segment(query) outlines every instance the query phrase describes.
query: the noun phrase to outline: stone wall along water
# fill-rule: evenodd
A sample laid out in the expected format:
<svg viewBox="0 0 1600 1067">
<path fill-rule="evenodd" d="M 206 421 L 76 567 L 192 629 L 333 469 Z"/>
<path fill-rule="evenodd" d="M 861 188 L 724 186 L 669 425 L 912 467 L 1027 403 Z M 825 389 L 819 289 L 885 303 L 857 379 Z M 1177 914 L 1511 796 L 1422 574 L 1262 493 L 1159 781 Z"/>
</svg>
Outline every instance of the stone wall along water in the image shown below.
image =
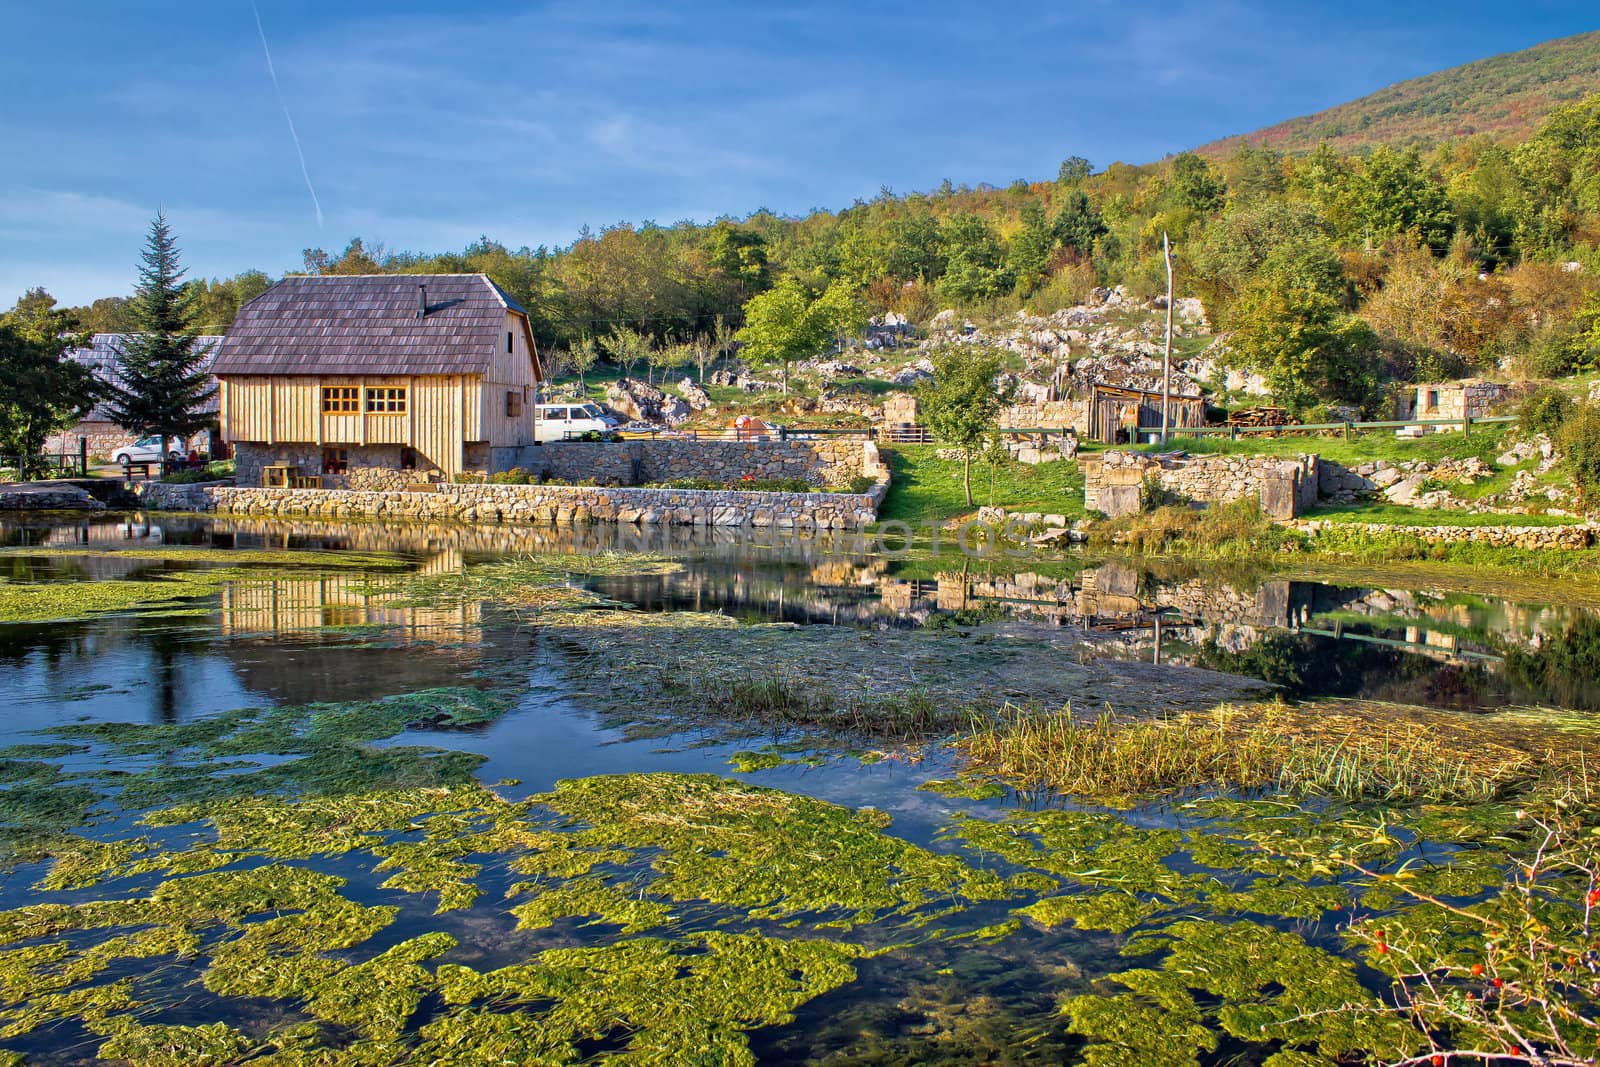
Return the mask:
<svg viewBox="0 0 1600 1067">
<path fill-rule="evenodd" d="M 327 518 L 377 517 L 404 520 L 536 524 L 606 522 L 714 527 L 742 526 L 832 530 L 858 529 L 872 523 L 889 485 L 888 469 L 872 442 L 828 442 L 830 446 L 848 443 L 855 454 L 854 472 L 876 479 L 869 492 L 754 492 L 739 490 L 654 489 L 560 485 L 437 484 L 424 491 L 384 489 L 306 489 L 150 484 L 141 489 L 145 506 L 153 510 L 206 511 L 232 515 L 300 515 Z"/>
<path fill-rule="evenodd" d="M 733 483 L 743 480 L 802 479 L 820 487 L 842 487 L 865 472 L 864 442 L 857 438 L 828 437 L 777 441 L 704 441 L 670 438 L 613 442 L 563 442 L 513 448 L 468 448 L 467 467 L 479 475 L 521 469 L 540 481 L 567 484 L 626 486 L 691 479 Z M 348 465 L 344 473 L 324 473 L 324 449 L 317 445 L 240 443 L 236 447 L 236 477 L 240 487 L 260 487 L 263 466 L 285 464 L 322 477 L 323 488 L 392 491 L 447 480 L 424 456 L 396 445 L 341 446 Z"/>
<path fill-rule="evenodd" d="M 1551 526 L 1505 525 L 1465 526 L 1461 525 L 1415 526 L 1397 524 L 1341 522 L 1322 520 L 1305 520 L 1293 524 L 1314 537 L 1324 530 L 1352 530 L 1375 534 L 1399 534 L 1417 538 L 1430 545 L 1476 542 L 1498 547 L 1509 547 L 1523 549 L 1564 549 L 1579 550 L 1593 547 L 1597 542 L 1597 529 L 1593 525 L 1577 523 Z"/>
<path fill-rule="evenodd" d="M 1264 512 L 1275 518 L 1289 519 L 1315 506 L 1318 499 L 1320 458 L 1311 454 L 1293 458 L 1219 455 L 1163 456 L 1116 450 L 1079 455 L 1079 462 L 1085 476 L 1085 507 L 1115 518 L 1138 511 L 1142 506 L 1146 479 L 1158 480 L 1163 489 L 1183 499 L 1210 504 L 1249 498 L 1258 499 Z"/>
</svg>

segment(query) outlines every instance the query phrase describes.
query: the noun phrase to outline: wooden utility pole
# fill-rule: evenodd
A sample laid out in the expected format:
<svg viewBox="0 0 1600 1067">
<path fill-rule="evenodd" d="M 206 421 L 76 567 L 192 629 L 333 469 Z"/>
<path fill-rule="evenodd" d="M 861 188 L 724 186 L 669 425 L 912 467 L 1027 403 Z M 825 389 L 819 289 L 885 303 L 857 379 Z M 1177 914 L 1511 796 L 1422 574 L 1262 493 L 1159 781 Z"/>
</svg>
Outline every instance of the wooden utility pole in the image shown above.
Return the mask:
<svg viewBox="0 0 1600 1067">
<path fill-rule="evenodd" d="M 1168 442 L 1169 428 L 1170 396 L 1170 368 L 1173 332 L 1173 271 L 1169 235 L 1163 231 L 1163 251 L 1167 276 L 1167 295 L 1165 339 L 1163 359 L 1161 433 L 1161 443 L 1164 448 Z"/>
</svg>

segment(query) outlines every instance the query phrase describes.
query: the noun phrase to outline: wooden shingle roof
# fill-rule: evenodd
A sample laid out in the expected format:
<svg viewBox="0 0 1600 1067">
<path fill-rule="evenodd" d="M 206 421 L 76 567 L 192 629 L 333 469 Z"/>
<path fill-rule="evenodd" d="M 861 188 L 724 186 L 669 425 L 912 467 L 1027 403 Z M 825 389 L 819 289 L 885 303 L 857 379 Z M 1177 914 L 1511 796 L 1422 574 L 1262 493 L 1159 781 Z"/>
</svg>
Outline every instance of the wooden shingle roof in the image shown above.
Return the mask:
<svg viewBox="0 0 1600 1067">
<path fill-rule="evenodd" d="M 127 335 L 118 333 L 98 333 L 93 335 L 90 346 L 70 349 L 65 353 L 65 357 L 88 367 L 98 380 L 115 385 L 123 385 L 121 372 L 122 344 Z M 223 337 L 214 335 L 202 335 L 195 338 L 195 351 L 207 354 L 213 362 Z M 83 419 L 95 421 L 110 421 L 112 417 L 108 401 L 102 398 Z M 205 413 L 215 413 L 218 409 L 217 395 L 215 389 L 200 410 Z"/>
<path fill-rule="evenodd" d="M 506 332 L 506 311 L 525 312 L 484 274 L 438 275 L 293 276 L 284 279 L 241 308 L 224 339 L 212 371 L 218 375 L 263 374 L 487 374 L 497 347 Z M 421 293 L 426 292 L 426 311 L 419 316 Z"/>
</svg>

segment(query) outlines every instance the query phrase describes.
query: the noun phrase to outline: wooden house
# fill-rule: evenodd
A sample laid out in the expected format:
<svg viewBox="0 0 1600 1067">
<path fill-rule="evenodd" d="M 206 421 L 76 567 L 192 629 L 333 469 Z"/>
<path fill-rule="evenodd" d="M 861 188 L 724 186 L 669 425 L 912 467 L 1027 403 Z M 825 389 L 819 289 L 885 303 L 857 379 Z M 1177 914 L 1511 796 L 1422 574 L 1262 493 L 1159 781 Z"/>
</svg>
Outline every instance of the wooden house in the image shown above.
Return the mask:
<svg viewBox="0 0 1600 1067">
<path fill-rule="evenodd" d="M 49 454 L 78 452 L 80 437 L 84 438 L 88 454 L 98 457 L 108 457 L 117 449 L 135 442 L 143 434 L 117 424 L 108 400 L 102 396 L 77 424 L 47 439 L 43 452 Z M 89 368 L 98 381 L 114 385 L 122 385 L 121 361 L 125 334 L 96 333 L 88 346 L 69 349 L 65 357 Z M 221 336 L 203 335 L 195 339 L 195 349 L 210 358 L 214 357 L 222 340 Z M 213 416 L 217 411 L 217 395 L 214 390 L 200 411 Z M 193 444 L 202 451 L 211 452 L 205 434 L 197 435 Z"/>
<path fill-rule="evenodd" d="M 280 484 L 333 488 L 395 488 L 496 468 L 496 450 L 514 450 L 534 443 L 535 398 L 540 369 L 527 313 L 484 274 L 432 275 L 303 276 L 286 278 L 240 309 L 215 358 L 222 436 L 234 446 L 240 486 Z"/>
</svg>

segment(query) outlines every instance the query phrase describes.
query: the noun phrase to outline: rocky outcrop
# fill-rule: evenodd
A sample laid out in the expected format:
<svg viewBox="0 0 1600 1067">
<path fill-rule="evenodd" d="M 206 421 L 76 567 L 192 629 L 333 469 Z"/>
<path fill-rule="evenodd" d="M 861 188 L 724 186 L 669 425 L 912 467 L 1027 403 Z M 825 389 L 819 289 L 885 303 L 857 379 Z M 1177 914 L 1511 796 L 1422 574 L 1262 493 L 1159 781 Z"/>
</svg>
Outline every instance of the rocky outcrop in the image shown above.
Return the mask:
<svg viewBox="0 0 1600 1067">
<path fill-rule="evenodd" d="M 606 386 L 606 404 L 629 421 L 673 425 L 685 421 L 692 413 L 692 405 L 678 397 L 672 396 L 653 386 L 627 377 Z"/>
<path fill-rule="evenodd" d="M 691 379 L 686 377 L 679 382 L 678 391 L 691 410 L 697 412 L 706 410 L 714 406 L 710 396 L 698 383 Z"/>
</svg>

